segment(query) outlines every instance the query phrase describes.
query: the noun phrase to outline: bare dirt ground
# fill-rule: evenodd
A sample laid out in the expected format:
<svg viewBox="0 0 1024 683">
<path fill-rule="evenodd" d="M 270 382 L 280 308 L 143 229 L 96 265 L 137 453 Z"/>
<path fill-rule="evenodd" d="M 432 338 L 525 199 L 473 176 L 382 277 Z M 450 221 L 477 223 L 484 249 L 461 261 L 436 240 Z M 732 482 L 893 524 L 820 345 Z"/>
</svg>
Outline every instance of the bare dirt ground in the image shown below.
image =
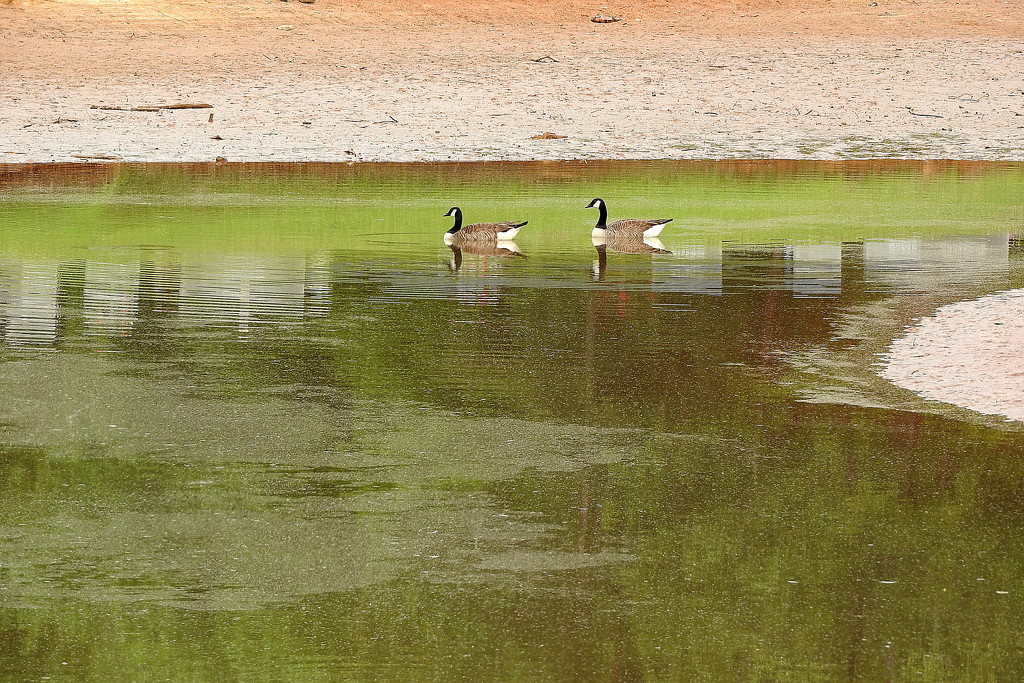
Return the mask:
<svg viewBox="0 0 1024 683">
<path fill-rule="evenodd" d="M 999 415 L 1013 420 L 1024 421 L 1024 371 L 1020 369 L 1019 359 L 1024 333 L 1024 290 L 1014 290 L 942 307 L 921 321 L 891 346 L 882 376 L 887 379 L 928 399 L 946 402 L 986 414 Z"/>
<path fill-rule="evenodd" d="M 402 161 L 634 158 L 776 158 L 803 159 L 886 158 L 1024 159 L 1024 3 L 1019 0 L 690 0 L 616 3 L 551 0 L 528 3 L 440 0 L 434 2 L 231 0 L 0 0 L 0 162 L 61 161 L 107 156 L 135 161 L 385 160 Z M 202 102 L 210 109 L 131 111 L 91 107 L 133 107 Z M 622 17 L 618 23 L 592 23 L 595 13 Z M 532 140 L 546 131 L 565 137 Z"/>
</svg>

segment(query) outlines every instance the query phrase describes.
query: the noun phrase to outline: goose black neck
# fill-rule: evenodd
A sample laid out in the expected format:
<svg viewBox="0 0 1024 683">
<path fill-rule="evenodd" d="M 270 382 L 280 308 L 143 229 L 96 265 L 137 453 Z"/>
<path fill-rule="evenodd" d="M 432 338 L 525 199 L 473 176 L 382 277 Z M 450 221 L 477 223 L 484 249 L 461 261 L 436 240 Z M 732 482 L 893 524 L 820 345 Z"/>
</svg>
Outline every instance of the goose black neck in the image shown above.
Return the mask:
<svg viewBox="0 0 1024 683">
<path fill-rule="evenodd" d="M 454 216 L 454 224 L 452 228 L 447 231 L 449 234 L 453 234 L 461 230 L 462 226 L 462 214 L 461 210 L 456 209 Z"/>
<path fill-rule="evenodd" d="M 598 228 L 606 228 L 607 213 L 607 209 L 605 204 L 602 200 L 598 205 L 599 211 L 599 219 L 596 226 Z"/>
</svg>

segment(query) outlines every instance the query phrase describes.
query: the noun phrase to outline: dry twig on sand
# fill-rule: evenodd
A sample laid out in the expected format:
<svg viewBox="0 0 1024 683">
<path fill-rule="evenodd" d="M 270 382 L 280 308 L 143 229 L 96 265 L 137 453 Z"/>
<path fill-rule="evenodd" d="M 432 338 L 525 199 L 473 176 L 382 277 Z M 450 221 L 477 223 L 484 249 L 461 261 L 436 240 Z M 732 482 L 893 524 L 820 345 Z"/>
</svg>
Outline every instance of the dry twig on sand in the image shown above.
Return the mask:
<svg viewBox="0 0 1024 683">
<path fill-rule="evenodd" d="M 943 116 L 936 114 L 930 114 L 920 113 L 914 112 L 911 107 L 905 107 L 911 115 L 923 117 L 944 118 Z"/>
<path fill-rule="evenodd" d="M 122 160 L 122 157 L 114 155 L 98 154 L 90 155 L 78 154 L 74 154 L 70 156 L 73 158 L 87 160 Z"/>
<path fill-rule="evenodd" d="M 213 108 L 213 105 L 202 103 L 174 103 L 176 104 L 158 105 L 148 105 L 136 107 L 125 107 L 106 105 L 90 105 L 90 109 L 122 111 L 132 111 L 155 112 L 163 110 L 188 109 L 206 109 Z"/>
</svg>

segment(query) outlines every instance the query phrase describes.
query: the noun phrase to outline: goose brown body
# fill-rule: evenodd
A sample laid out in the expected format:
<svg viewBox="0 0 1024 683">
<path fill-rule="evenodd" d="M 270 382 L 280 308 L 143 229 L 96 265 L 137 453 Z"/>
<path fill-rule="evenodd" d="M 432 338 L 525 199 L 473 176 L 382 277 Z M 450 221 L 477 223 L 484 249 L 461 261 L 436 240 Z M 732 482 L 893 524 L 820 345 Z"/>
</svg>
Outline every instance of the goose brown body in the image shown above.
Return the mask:
<svg viewBox="0 0 1024 683">
<path fill-rule="evenodd" d="M 455 225 L 445 233 L 445 243 L 465 241 L 494 241 L 511 240 L 528 221 L 517 222 L 513 221 L 494 223 L 476 223 L 463 226 L 461 209 L 453 206 L 445 216 L 455 216 Z"/>
<path fill-rule="evenodd" d="M 498 235 L 521 227 L 528 222 L 479 223 L 464 226 L 458 231 L 454 235 L 466 240 L 489 240 L 493 241 L 497 239 Z"/>
<path fill-rule="evenodd" d="M 621 219 L 608 224 L 604 229 L 611 235 L 626 237 L 631 236 L 639 238 L 643 236 L 652 228 L 663 225 L 671 221 L 673 219 L 652 219 L 648 220 L 638 219 Z"/>
<path fill-rule="evenodd" d="M 599 219 L 592 233 L 594 237 L 605 236 L 609 237 L 615 236 L 640 238 L 645 237 L 654 237 L 660 234 L 665 224 L 674 219 L 621 219 L 607 224 L 607 208 L 604 200 L 595 197 L 586 208 L 598 208 L 600 212 Z"/>
</svg>

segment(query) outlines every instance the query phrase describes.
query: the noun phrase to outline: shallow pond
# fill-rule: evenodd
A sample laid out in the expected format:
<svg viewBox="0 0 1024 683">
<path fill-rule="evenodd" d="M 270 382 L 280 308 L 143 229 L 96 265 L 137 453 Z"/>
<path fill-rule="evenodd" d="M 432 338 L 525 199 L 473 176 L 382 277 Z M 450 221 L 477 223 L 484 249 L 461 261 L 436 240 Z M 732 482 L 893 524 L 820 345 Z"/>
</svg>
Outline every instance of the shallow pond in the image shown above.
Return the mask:
<svg viewBox="0 0 1024 683">
<path fill-rule="evenodd" d="M 872 364 L 903 325 L 943 303 L 1024 285 L 1024 261 L 1009 236 L 1023 226 L 1024 164 L 594 163 L 406 166 L 262 165 L 0 167 L 0 674 L 9 679 L 190 680 L 1016 680 L 1024 666 L 1019 622 L 1024 594 L 1024 433 L 1012 424 L 917 400 L 876 378 Z M 628 253 L 591 244 L 592 197 L 603 196 L 615 217 L 675 217 L 661 237 L 666 253 Z M 512 254 L 455 253 L 441 243 L 450 205 L 462 206 L 468 221 L 529 219 Z"/>
</svg>

